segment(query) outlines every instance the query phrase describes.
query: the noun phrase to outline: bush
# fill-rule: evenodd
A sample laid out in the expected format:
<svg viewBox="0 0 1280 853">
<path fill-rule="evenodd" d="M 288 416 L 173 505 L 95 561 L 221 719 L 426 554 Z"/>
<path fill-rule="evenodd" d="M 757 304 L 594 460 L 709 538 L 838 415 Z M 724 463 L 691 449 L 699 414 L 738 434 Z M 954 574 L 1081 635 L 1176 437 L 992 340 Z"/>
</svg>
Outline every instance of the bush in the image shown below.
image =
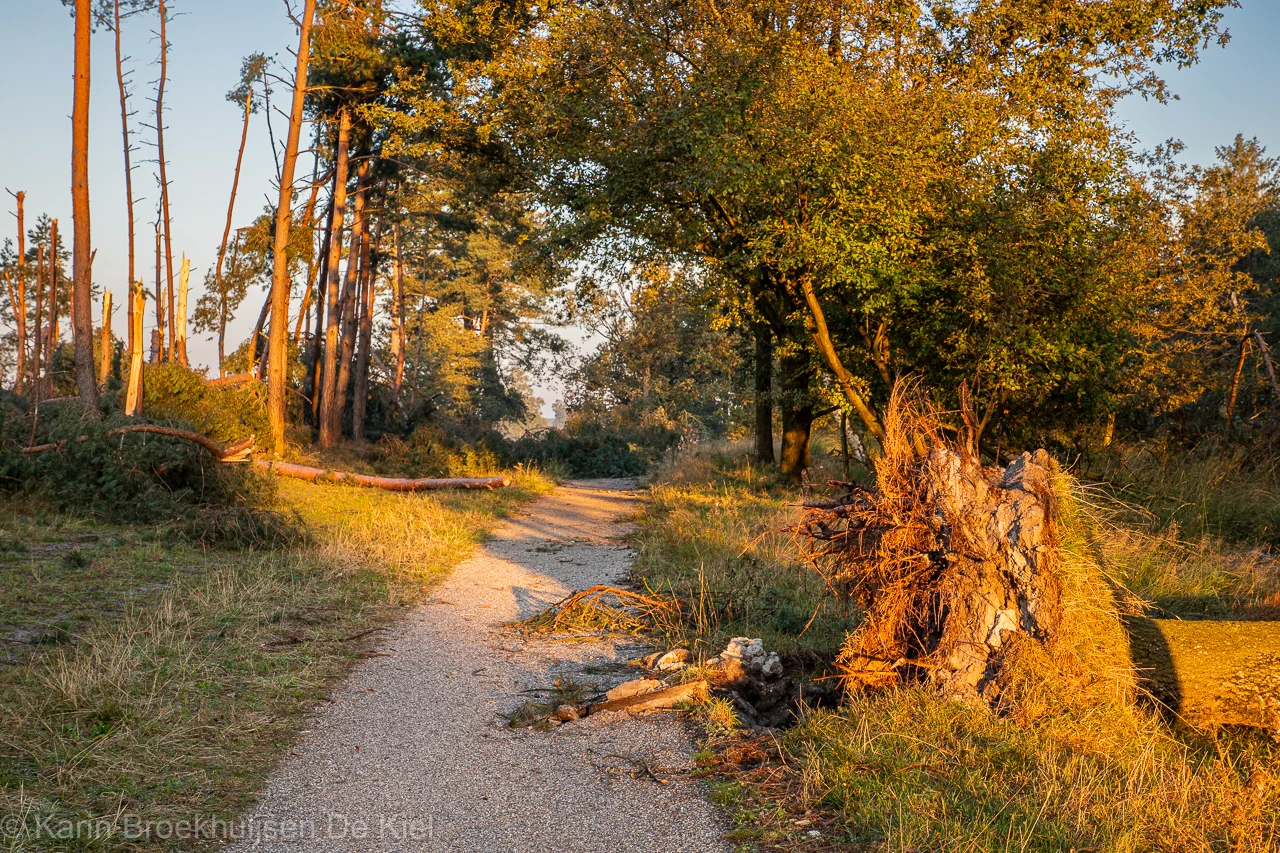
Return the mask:
<svg viewBox="0 0 1280 853">
<path fill-rule="evenodd" d="M 276 542 L 298 536 L 296 523 L 262 507 L 272 501 L 272 481 L 247 467 L 218 463 L 204 449 L 185 441 L 141 433 L 111 435 L 111 429 L 138 421 L 110 413 L 93 417 L 74 401 L 29 410 L 22 399 L 9 396 L 0 403 L 0 492 L 44 501 L 56 510 L 126 522 L 174 523 L 179 533 L 196 540 L 247 543 Z M 26 446 L 53 446 L 36 453 L 21 452 Z"/>
</svg>

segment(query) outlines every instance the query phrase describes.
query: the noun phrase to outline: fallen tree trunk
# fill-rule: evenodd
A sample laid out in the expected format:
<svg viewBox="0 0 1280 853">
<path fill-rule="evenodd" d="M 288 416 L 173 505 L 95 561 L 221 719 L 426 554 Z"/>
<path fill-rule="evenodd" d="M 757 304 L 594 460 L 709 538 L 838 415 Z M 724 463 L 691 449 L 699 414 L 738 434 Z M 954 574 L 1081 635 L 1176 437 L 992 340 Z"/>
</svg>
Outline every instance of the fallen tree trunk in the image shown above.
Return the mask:
<svg viewBox="0 0 1280 853">
<path fill-rule="evenodd" d="M 273 472 L 283 476 L 310 481 L 327 480 L 350 483 L 393 491 L 417 491 L 458 489 L 467 490 L 492 489 L 509 486 L 511 482 L 508 477 L 468 478 L 395 478 L 336 471 L 298 464 L 257 459 L 253 465 L 260 470 Z"/>
</svg>

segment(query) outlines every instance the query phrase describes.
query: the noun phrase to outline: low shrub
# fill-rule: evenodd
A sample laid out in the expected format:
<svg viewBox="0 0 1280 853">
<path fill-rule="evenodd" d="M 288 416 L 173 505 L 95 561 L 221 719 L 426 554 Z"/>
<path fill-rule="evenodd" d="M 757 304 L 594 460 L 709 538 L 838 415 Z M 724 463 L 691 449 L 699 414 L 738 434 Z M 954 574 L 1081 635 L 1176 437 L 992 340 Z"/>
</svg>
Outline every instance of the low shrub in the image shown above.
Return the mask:
<svg viewBox="0 0 1280 853">
<path fill-rule="evenodd" d="M 264 386 L 259 381 L 227 386 L 211 386 L 203 375 L 175 362 L 145 366 L 144 372 L 143 415 L 147 417 L 183 421 L 196 431 L 224 443 L 235 441 L 250 435 L 265 438 L 269 433 Z"/>
</svg>

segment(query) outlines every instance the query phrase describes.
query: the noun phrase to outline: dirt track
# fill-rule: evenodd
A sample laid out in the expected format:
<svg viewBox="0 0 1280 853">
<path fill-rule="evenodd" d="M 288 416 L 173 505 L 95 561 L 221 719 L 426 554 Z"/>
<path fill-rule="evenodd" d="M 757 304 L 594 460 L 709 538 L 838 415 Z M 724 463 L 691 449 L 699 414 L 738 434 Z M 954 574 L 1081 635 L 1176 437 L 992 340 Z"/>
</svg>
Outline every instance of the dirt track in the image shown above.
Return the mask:
<svg viewBox="0 0 1280 853">
<path fill-rule="evenodd" d="M 251 819 L 251 838 L 237 849 L 353 851 L 713 851 L 725 849 L 719 815 L 708 803 L 699 783 L 689 778 L 691 744 L 685 726 L 675 718 L 638 719 L 602 713 L 546 732 L 508 729 L 502 717 L 560 677 L 609 686 L 629 676 L 618 665 L 641 651 L 608 643 L 531 642 L 504 631 L 504 623 L 536 612 L 575 589 L 624 579 L 633 555 L 616 539 L 628 529 L 618 518 L 633 511 L 637 496 L 624 481 L 571 483 L 505 525 L 477 556 L 457 568 L 432 597 L 387 634 L 375 656 L 349 676 L 273 776 Z"/>
</svg>

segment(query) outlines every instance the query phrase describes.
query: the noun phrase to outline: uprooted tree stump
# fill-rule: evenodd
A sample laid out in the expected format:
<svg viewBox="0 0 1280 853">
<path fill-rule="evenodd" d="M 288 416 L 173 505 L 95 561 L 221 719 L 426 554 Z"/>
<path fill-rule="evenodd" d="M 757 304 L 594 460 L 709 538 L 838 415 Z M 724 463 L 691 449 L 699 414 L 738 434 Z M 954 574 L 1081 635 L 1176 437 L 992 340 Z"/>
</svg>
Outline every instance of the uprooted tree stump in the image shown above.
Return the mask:
<svg viewBox="0 0 1280 853">
<path fill-rule="evenodd" d="M 839 500 L 807 504 L 805 518 L 796 530 L 809 557 L 835 593 L 853 596 L 866 610 L 864 620 L 847 641 L 838 662 L 846 687 L 853 690 L 904 680 L 925 680 L 958 697 L 992 701 L 998 693 L 1006 651 L 1016 637 L 1046 644 L 1057 631 L 1062 615 L 1062 586 L 1058 578 L 1053 460 L 1043 450 L 1021 456 L 1006 468 L 984 467 L 963 445 L 946 443 L 928 424 L 900 422 L 911 414 L 897 416 L 878 466 L 875 489 L 853 487 Z"/>
</svg>

